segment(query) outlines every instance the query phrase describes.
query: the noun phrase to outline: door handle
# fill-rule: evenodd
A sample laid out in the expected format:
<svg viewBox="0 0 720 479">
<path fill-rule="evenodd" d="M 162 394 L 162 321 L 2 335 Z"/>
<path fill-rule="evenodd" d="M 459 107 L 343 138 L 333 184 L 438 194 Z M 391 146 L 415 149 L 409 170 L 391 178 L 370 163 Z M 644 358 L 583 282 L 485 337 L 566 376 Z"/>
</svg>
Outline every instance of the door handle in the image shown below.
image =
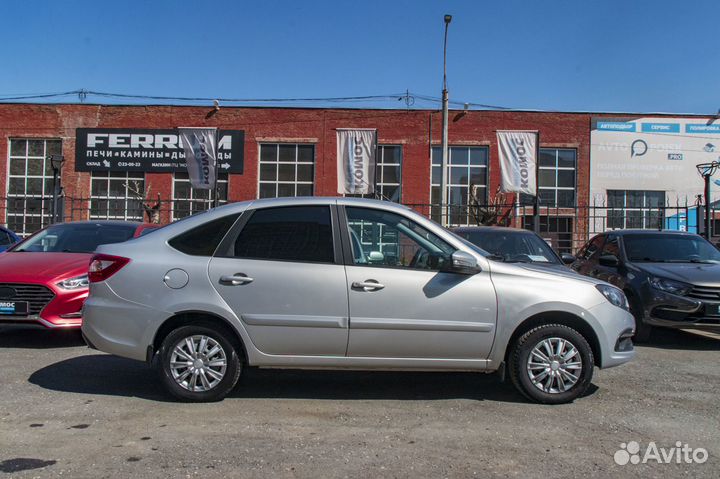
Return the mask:
<svg viewBox="0 0 720 479">
<path fill-rule="evenodd" d="M 358 289 L 362 289 L 366 291 L 371 291 L 384 289 L 382 288 L 386 287 L 375 280 L 367 280 L 363 282 L 352 282 L 352 288 Z"/>
<path fill-rule="evenodd" d="M 249 277 L 242 273 L 237 273 L 233 275 L 225 275 L 220 277 L 220 282 L 224 284 L 228 284 L 234 286 L 250 283 L 254 281 L 254 278 Z"/>
</svg>

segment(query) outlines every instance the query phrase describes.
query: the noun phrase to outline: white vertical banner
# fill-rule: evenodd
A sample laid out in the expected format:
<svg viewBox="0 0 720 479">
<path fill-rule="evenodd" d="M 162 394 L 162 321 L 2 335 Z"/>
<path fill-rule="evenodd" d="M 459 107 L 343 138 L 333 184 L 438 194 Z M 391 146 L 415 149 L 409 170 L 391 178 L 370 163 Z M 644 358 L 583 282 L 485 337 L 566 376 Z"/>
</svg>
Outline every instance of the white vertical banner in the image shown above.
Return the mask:
<svg viewBox="0 0 720 479">
<path fill-rule="evenodd" d="M 537 180 L 536 177 L 537 131 L 497 131 L 501 172 L 501 191 L 525 193 L 535 196 Z"/>
<path fill-rule="evenodd" d="M 185 153 L 188 172 L 191 184 L 194 188 L 201 189 L 214 189 L 216 184 L 217 140 L 217 128 L 178 128 Z"/>
<path fill-rule="evenodd" d="M 377 143 L 377 129 L 337 129 L 337 160 L 338 194 L 367 194 L 374 193 Z"/>
</svg>

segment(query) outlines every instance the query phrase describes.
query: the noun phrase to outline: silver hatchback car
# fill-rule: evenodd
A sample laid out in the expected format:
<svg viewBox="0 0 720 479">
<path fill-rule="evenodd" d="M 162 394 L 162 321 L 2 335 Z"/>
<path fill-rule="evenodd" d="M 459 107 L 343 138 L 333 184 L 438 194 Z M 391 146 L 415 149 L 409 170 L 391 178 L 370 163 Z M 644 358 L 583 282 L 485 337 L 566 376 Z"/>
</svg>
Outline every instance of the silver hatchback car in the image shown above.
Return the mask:
<svg viewBox="0 0 720 479">
<path fill-rule="evenodd" d="M 180 399 L 195 401 L 219 401 L 234 388 L 244 365 L 271 368 L 348 368 L 372 370 L 453 371 L 505 372 L 527 398 L 544 403 L 565 403 L 582 395 L 590 384 L 595 366 L 606 368 L 626 363 L 635 355 L 631 339 L 635 326 L 622 290 L 598 280 L 529 264 L 509 264 L 488 259 L 489 254 L 404 206 L 359 198 L 273 198 L 232 204 L 184 219 L 129 242 L 100 247 L 89 268 L 90 294 L 83 309 L 83 333 L 90 347 L 121 356 L 154 363 L 167 390 Z"/>
</svg>

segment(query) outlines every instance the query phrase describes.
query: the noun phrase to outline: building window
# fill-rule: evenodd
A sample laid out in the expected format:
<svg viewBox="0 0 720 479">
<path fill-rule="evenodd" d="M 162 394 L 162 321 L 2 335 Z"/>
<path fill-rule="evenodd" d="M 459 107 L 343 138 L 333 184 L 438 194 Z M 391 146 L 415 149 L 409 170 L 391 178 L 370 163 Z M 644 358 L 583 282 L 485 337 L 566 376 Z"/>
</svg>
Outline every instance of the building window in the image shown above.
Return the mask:
<svg viewBox="0 0 720 479">
<path fill-rule="evenodd" d="M 8 227 L 19 235 L 24 236 L 31 234 L 50 223 L 52 208 L 52 184 L 53 172 L 48 156 L 62 154 L 62 141 L 58 139 L 11 139 L 10 144 L 7 195 L 7 221 Z"/>
<path fill-rule="evenodd" d="M 315 146 L 304 144 L 260 144 L 259 180 L 258 197 L 263 198 L 300 196 L 313 196 L 313 188 L 315 153 Z"/>
<path fill-rule="evenodd" d="M 379 198 L 399 203 L 401 199 L 402 159 L 402 146 L 388 145 L 378 145 L 375 175 L 376 186 L 374 194 L 357 195 L 353 194 L 346 194 L 345 197 L 354 197 Z"/>
<path fill-rule="evenodd" d="M 483 205 L 487 203 L 488 160 L 489 148 L 484 146 L 474 147 L 463 147 L 449 146 L 447 195 L 449 206 L 448 210 L 449 216 L 447 225 L 460 225 L 475 224 L 473 217 L 467 205 Z M 442 147 L 432 147 L 431 203 L 431 217 L 436 221 L 440 222 L 441 216 L 445 216 L 445 210 L 440 207 L 441 199 L 440 187 L 441 177 Z"/>
<path fill-rule="evenodd" d="M 662 227 L 663 215 L 663 210 L 665 203 L 665 191 L 626 190 L 607 190 L 608 208 L 607 213 L 608 229 L 625 229 L 629 228 L 640 229 L 657 229 Z"/>
<path fill-rule="evenodd" d="M 172 221 L 180 219 L 211 208 L 213 204 L 213 190 L 192 188 L 188 172 L 176 172 L 173 177 L 173 192 Z M 218 173 L 218 184 L 219 204 L 226 204 L 228 201 L 228 173 Z"/>
<path fill-rule="evenodd" d="M 145 194 L 145 185 L 144 172 L 92 172 L 91 179 L 90 219 L 106 219 L 143 221 L 144 213 L 142 204 Z"/>
<path fill-rule="evenodd" d="M 538 168 L 538 182 L 541 206 L 574 208 L 576 201 L 576 150 L 570 149 L 542 148 L 539 153 Z M 522 194 L 521 199 L 522 204 L 533 204 L 533 195 Z"/>
</svg>

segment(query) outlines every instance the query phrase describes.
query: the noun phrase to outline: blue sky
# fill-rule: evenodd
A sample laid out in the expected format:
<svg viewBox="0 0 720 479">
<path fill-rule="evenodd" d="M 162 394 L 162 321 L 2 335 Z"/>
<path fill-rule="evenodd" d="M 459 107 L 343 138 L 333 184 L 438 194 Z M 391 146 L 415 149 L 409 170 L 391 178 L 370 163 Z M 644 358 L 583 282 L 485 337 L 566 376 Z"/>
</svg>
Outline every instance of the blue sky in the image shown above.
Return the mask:
<svg viewBox="0 0 720 479">
<path fill-rule="evenodd" d="M 56 1 L 8 0 L 2 4 L 0 95 L 88 90 L 147 95 L 243 98 L 337 97 L 392 94 L 407 91 L 439 98 L 442 68 L 443 13 L 453 14 L 448 47 L 448 77 L 451 100 L 532 109 L 644 112 L 715 113 L 720 107 L 720 51 L 718 44 L 720 1 L 554 0 L 530 1 L 507 0 L 287 1 Z M 405 105 L 395 100 L 346 104 L 350 106 L 396 107 Z M 88 101 L 138 103 L 91 97 Z M 417 100 L 415 106 L 436 107 L 436 103 Z M 77 102 L 77 95 L 59 99 Z"/>
</svg>

